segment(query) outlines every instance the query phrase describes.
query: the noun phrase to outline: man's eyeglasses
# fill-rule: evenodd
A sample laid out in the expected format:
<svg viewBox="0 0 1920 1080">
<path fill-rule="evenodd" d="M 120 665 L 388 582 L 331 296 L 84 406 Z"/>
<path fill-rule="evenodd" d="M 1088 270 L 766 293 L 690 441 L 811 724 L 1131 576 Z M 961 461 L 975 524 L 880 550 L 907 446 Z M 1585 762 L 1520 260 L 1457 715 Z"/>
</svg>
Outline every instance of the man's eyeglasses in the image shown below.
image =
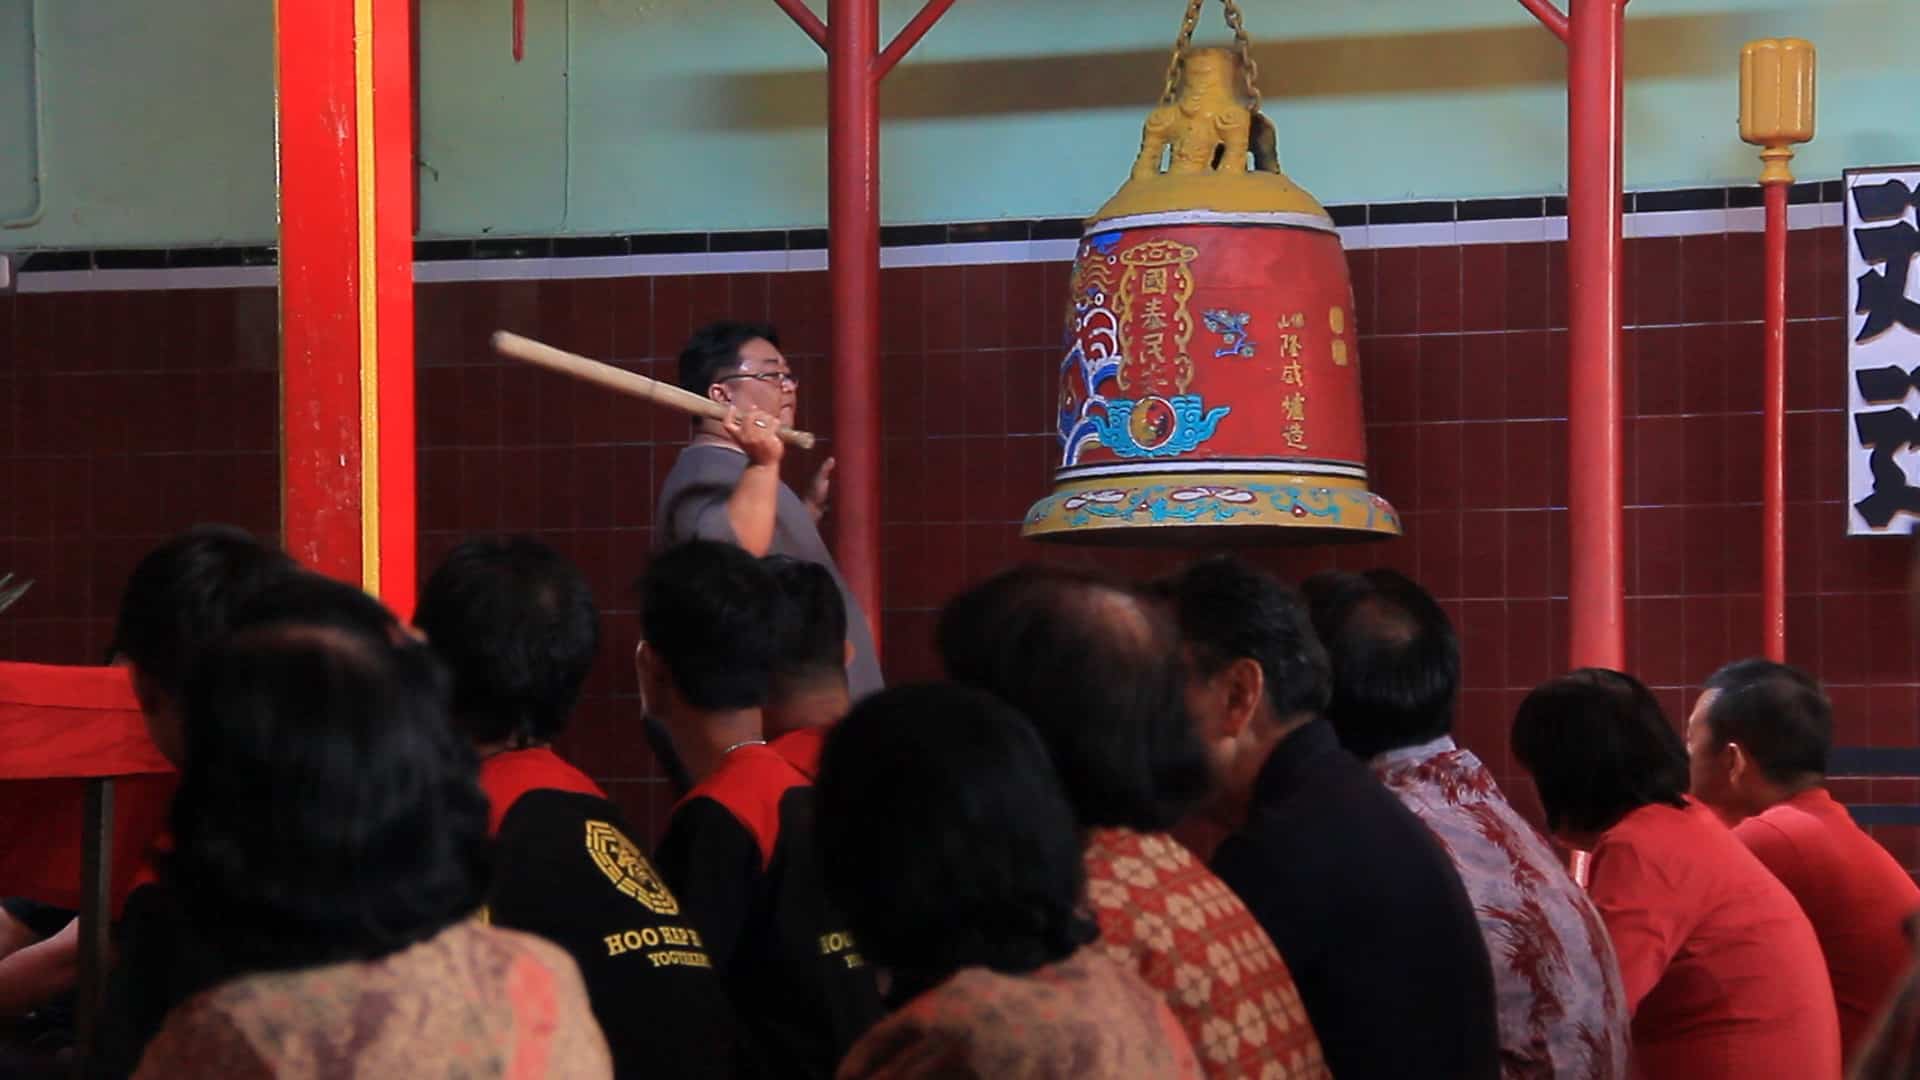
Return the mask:
<svg viewBox="0 0 1920 1080">
<path fill-rule="evenodd" d="M 754 374 L 737 374 L 723 377 L 720 382 L 728 382 L 745 379 L 759 381 L 770 386 L 776 386 L 782 389 L 797 389 L 799 382 L 798 378 L 794 373 L 785 371 L 770 371 Z"/>
</svg>

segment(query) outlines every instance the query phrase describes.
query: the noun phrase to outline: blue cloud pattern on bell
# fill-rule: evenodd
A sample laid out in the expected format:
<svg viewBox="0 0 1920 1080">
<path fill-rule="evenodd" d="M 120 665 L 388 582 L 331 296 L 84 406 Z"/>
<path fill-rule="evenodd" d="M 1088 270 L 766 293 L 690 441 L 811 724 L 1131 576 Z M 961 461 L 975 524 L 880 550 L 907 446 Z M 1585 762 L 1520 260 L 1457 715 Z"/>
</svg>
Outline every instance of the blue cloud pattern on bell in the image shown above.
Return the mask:
<svg viewBox="0 0 1920 1080">
<path fill-rule="evenodd" d="M 1140 399 L 1107 398 L 1105 416 L 1091 415 L 1087 418 L 1097 425 L 1099 441 L 1119 456 L 1129 458 L 1174 456 L 1190 452 L 1213 436 L 1221 420 L 1231 412 L 1230 405 L 1206 409 L 1199 394 L 1183 394 L 1168 398 L 1155 395 Z"/>
</svg>

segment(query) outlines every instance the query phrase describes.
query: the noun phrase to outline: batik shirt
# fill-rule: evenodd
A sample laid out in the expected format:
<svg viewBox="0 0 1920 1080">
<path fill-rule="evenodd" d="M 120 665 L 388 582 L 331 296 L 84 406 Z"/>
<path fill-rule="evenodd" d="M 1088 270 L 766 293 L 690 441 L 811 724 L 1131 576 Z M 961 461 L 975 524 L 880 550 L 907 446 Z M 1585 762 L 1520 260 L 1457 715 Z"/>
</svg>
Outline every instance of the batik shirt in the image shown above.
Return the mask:
<svg viewBox="0 0 1920 1080">
<path fill-rule="evenodd" d="M 469 1080 L 598 1080 L 612 1076 L 608 1047 L 588 1007 L 586 993 L 573 962 L 556 947 L 526 935 L 465 922 L 382 959 L 244 976 L 194 997 L 175 1010 L 148 1049 L 135 1075 L 138 1080 L 199 1076 L 239 1080 L 274 1077 L 337 1078 L 360 1077 L 465 1078 Z"/>
<path fill-rule="evenodd" d="M 1216 1077 L 1323 1078 L 1329 1075 L 1295 982 L 1273 942 L 1237 895 L 1179 842 L 1164 834 L 1141 834 L 1117 827 L 1093 830 L 1085 854 L 1089 901 L 1101 934 L 1095 947 L 1160 993 L 1190 1039 L 1205 1075 Z"/>
<path fill-rule="evenodd" d="M 1598 910 L 1562 866 L 1549 845 L 1511 806 L 1477 756 L 1446 738 L 1380 755 L 1371 763 L 1376 777 L 1428 826 L 1453 861 L 1472 902 L 1493 963 L 1503 1077 L 1620 1078 L 1627 1076 L 1630 1019 L 1613 948 Z"/>
</svg>

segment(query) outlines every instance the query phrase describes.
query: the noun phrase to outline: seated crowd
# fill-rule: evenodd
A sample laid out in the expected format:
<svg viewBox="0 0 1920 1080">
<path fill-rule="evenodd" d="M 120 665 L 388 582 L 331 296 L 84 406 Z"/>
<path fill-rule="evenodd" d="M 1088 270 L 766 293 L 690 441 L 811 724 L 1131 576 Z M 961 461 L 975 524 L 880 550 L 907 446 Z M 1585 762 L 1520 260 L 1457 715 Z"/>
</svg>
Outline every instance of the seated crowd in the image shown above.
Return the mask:
<svg viewBox="0 0 1920 1080">
<path fill-rule="evenodd" d="M 97 1076 L 1363 1078 L 1893 1077 L 1920 1069 L 1920 993 L 1907 936 L 1920 888 L 1826 791 L 1832 712 L 1821 687 L 1795 668 L 1747 659 L 1712 674 L 1683 728 L 1627 673 L 1575 670 L 1528 694 L 1512 720 L 1512 753 L 1536 786 L 1547 831 L 1530 824 L 1453 732 L 1462 658 L 1446 611 L 1418 584 L 1393 571 L 1316 575 L 1297 590 L 1235 558 L 1205 559 L 1143 586 L 1062 568 L 1018 567 L 947 603 L 935 635 L 947 681 L 854 694 L 855 646 L 838 582 L 823 566 L 697 539 L 655 553 L 635 587 L 640 632 L 632 647 L 640 708 L 620 729 L 654 748 L 676 799 L 652 850 L 593 778 L 557 750 L 602 645 L 600 617 L 581 573 L 531 538 L 471 540 L 429 575 L 409 627 L 360 590 L 318 577 L 241 532 L 201 527 L 159 546 L 131 575 L 113 640 L 157 746 L 181 771 L 164 844 L 118 919 L 101 1023 L 83 1067 Z M 72 913 L 13 898 L 0 905 L 0 1013 L 60 1016 L 79 936 Z M 1204 859 L 1172 832 L 1199 818 L 1225 833 Z M 1566 849 L 1591 853 L 1586 882 L 1568 874 Z"/>
</svg>

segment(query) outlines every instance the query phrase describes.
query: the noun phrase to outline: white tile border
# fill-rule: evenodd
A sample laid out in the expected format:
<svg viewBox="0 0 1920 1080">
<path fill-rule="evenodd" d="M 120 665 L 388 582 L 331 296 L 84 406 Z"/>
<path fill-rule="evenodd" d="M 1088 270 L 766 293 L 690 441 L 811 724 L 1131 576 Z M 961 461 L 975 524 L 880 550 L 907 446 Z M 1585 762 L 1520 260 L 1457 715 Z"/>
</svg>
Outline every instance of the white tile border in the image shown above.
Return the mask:
<svg viewBox="0 0 1920 1080">
<path fill-rule="evenodd" d="M 414 281 L 421 284 L 497 281 L 586 279 L 743 273 L 819 272 L 828 268 L 826 250 L 703 252 L 605 256 L 420 261 L 414 264 Z M 276 266 L 157 269 L 71 270 L 15 273 L 15 287 L 19 293 L 38 293 L 272 287 L 279 280 Z M 1346 250 L 1564 241 L 1567 237 L 1566 216 L 1340 227 L 1337 231 Z M 893 268 L 1071 262 L 1078 248 L 1077 239 L 1051 239 L 885 247 L 880 252 L 882 269 Z M 1765 211 L 1756 207 L 1715 210 L 1643 212 L 1625 214 L 1622 232 L 1627 239 L 1762 231 Z M 1843 225 L 1845 208 L 1838 202 L 1789 206 L 1788 223 L 1792 231 Z"/>
</svg>

